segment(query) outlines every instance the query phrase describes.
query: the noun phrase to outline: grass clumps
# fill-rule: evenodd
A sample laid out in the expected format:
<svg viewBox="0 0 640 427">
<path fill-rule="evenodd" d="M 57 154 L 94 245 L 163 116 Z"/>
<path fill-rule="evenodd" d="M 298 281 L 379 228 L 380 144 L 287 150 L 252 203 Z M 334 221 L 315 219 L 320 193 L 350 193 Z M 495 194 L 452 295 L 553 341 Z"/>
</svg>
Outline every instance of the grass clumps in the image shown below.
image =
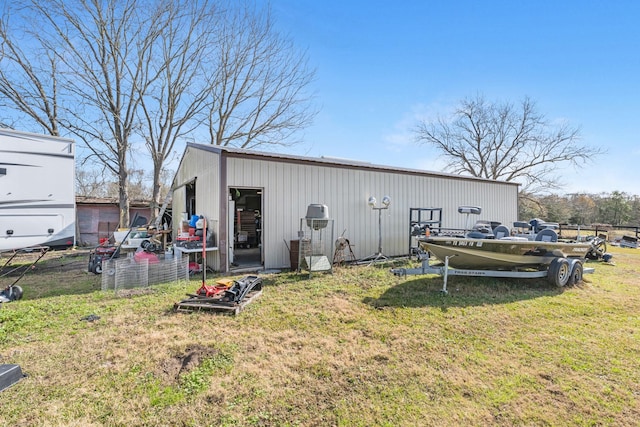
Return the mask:
<svg viewBox="0 0 640 427">
<path fill-rule="evenodd" d="M 155 286 L 148 292 L 120 295 L 99 291 L 98 276 L 80 274 L 76 284 L 66 282 L 56 293 L 56 282 L 47 282 L 47 292 L 33 290 L 45 283 L 47 274 L 24 284 L 25 298 L 0 309 L 0 363 L 18 363 L 29 377 L 3 392 L 2 425 L 111 425 L 144 426 L 169 425 L 259 426 L 336 425 L 375 426 L 458 425 L 635 425 L 640 417 L 640 373 L 636 367 L 640 347 L 640 256 L 636 250 L 612 249 L 616 265 L 593 263 L 597 271 L 581 285 L 559 289 L 543 281 L 449 277 L 449 295 L 441 295 L 442 279 L 435 276 L 394 277 L 386 267 L 359 266 L 336 268 L 333 274 L 317 274 L 311 278 L 293 273 L 263 275 L 264 293 L 237 316 L 220 316 L 209 313 L 173 313 L 173 304 L 199 288 L 199 281 Z"/>
</svg>

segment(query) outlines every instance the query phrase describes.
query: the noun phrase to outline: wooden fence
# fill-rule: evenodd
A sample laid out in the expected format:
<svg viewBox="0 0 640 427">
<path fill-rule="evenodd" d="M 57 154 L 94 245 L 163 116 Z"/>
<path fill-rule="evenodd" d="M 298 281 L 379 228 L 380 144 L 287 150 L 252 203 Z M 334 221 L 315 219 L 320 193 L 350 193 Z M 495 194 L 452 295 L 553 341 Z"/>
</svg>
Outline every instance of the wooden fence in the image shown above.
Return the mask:
<svg viewBox="0 0 640 427">
<path fill-rule="evenodd" d="M 602 225 L 596 225 L 586 226 L 582 225 L 580 226 L 572 224 L 559 224 L 559 235 L 576 235 L 579 230 L 582 233 L 597 235 L 604 234 L 609 235 L 612 231 L 616 231 L 616 234 L 632 235 L 636 238 L 640 238 L 640 226 L 623 225 L 619 226 L 600 224 Z"/>
</svg>

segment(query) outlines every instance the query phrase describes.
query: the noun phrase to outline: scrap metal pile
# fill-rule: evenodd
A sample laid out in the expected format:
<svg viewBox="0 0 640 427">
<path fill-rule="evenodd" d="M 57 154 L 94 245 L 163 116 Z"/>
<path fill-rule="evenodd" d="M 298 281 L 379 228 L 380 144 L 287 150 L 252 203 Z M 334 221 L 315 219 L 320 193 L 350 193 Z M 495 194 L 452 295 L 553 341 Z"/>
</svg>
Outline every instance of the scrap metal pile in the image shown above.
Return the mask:
<svg viewBox="0 0 640 427">
<path fill-rule="evenodd" d="M 262 292 L 262 279 L 257 276 L 250 275 L 238 280 L 225 279 L 217 281 L 215 285 L 208 285 L 203 281 L 202 285 L 198 290 L 196 294 L 188 294 L 189 298 L 174 304 L 174 311 L 210 311 L 233 314 L 237 314 L 248 304 L 258 297 Z"/>
</svg>

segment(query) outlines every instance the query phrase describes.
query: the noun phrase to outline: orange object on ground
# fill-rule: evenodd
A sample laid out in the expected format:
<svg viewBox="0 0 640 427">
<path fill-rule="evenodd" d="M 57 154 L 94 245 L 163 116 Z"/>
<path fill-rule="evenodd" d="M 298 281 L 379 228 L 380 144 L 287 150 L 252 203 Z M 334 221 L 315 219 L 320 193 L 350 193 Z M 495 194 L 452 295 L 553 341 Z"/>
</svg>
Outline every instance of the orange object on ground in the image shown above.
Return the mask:
<svg viewBox="0 0 640 427">
<path fill-rule="evenodd" d="M 221 293 L 231 288 L 233 284 L 233 280 L 228 279 L 224 280 L 217 281 L 215 285 L 210 285 L 204 284 L 198 289 L 197 294 L 200 296 L 211 297 Z"/>
</svg>

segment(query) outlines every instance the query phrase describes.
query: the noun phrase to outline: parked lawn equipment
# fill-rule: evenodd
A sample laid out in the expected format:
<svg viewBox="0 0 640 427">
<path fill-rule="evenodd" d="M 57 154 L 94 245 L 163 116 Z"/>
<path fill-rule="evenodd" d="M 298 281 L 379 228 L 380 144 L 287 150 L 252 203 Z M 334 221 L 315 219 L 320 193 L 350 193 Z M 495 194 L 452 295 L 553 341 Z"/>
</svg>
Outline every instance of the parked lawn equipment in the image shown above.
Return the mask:
<svg viewBox="0 0 640 427">
<path fill-rule="evenodd" d="M 101 241 L 100 245 L 90 252 L 88 264 L 88 271 L 97 274 L 101 274 L 103 269 L 103 261 L 119 258 L 122 246 L 128 240 L 131 235 L 133 238 L 137 237 L 137 231 L 141 225 L 141 221 L 147 222 L 145 218 L 140 216 L 136 213 L 131 222 L 131 226 L 117 244 L 110 244 L 108 240 Z M 140 240 L 140 247 L 146 248 L 142 245 L 149 243 L 144 233 L 145 238 Z M 156 245 L 151 248 L 154 252 L 156 249 Z"/>
<path fill-rule="evenodd" d="M 103 270 L 103 262 L 109 260 L 119 258 L 120 254 L 122 248 L 129 249 L 137 247 L 146 253 L 142 255 L 160 253 L 164 251 L 163 244 L 147 234 L 147 230 L 143 231 L 137 225 L 139 222 L 137 214 L 132 221 L 132 225 L 117 244 L 111 244 L 106 240 L 96 247 L 90 252 L 88 264 L 88 271 L 97 274 L 101 274 Z"/>
<path fill-rule="evenodd" d="M 113 245 L 107 244 L 96 247 L 93 252 L 90 253 L 89 259 L 88 270 L 96 274 L 101 274 L 103 270 L 103 262 L 109 260 L 119 258 L 121 245 Z M 163 252 L 163 248 L 161 243 L 153 240 L 144 240 L 140 245 L 140 249 L 137 250 L 133 257 L 136 262 L 138 262 L 143 259 L 148 259 L 151 264 L 160 262 L 156 254 Z"/>
<path fill-rule="evenodd" d="M 90 254 L 89 257 L 88 267 L 88 271 L 97 274 L 102 274 L 102 265 L 103 261 L 108 260 L 119 257 L 119 246 L 108 244 L 108 242 L 96 247 Z"/>
</svg>

